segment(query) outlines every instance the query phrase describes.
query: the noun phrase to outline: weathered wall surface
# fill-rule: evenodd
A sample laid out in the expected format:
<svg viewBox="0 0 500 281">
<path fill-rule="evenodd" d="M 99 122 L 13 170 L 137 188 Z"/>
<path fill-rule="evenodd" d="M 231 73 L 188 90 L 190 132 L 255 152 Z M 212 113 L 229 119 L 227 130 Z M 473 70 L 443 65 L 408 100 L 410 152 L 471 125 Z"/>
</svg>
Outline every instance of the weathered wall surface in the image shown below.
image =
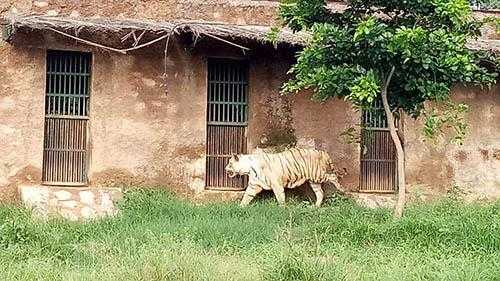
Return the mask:
<svg viewBox="0 0 500 281">
<path fill-rule="evenodd" d="M 33 13 L 48 15 L 63 15 L 67 16 L 129 18 L 149 19 L 158 20 L 176 20 L 174 19 L 193 20 L 222 21 L 235 24 L 269 24 L 275 20 L 275 13 L 277 5 L 276 1 L 208 0 L 203 1 L 189 0 L 167 0 L 163 1 L 155 0 L 124 0 L 120 1 L 112 0 L 83 0 L 79 1 L 71 0 L 3 0 L 0 4 L 0 15 Z"/>
<path fill-rule="evenodd" d="M 454 92 L 454 99 L 458 102 L 468 104 L 470 108 L 468 119 L 470 130 L 463 145 L 452 144 L 444 140 L 437 142 L 431 142 L 422 136 L 422 123 L 411 120 L 406 120 L 405 135 L 405 148 L 407 153 L 406 166 L 409 184 L 413 186 L 411 190 L 432 196 L 433 194 L 445 192 L 454 186 L 466 193 L 470 193 L 468 197 L 477 198 L 500 198 L 500 89 L 498 85 L 487 92 L 474 88 L 455 87 Z"/>
<path fill-rule="evenodd" d="M 447 193 L 454 187 L 467 194 L 467 198 L 500 198 L 500 88 L 498 84 L 489 91 L 476 88 L 454 87 L 453 96 L 456 102 L 464 103 L 470 106 L 468 117 L 470 130 L 463 145 L 452 144 L 448 141 L 433 142 L 425 138 L 422 132 L 422 121 L 405 118 L 404 134 L 406 157 L 407 181 L 413 194 L 426 198 L 430 198 Z M 270 59 L 259 68 L 269 75 L 261 75 L 259 90 L 264 89 L 266 94 L 262 95 L 254 91 L 253 104 L 253 121 L 256 127 L 251 127 L 250 134 L 254 148 L 262 146 L 263 141 L 269 141 L 270 132 L 283 132 L 282 128 L 289 129 L 299 147 L 312 147 L 328 151 L 334 160 L 338 168 L 347 172 L 341 182 L 347 190 L 356 190 L 359 184 L 359 145 L 353 143 L 349 144 L 341 134 L 349 127 L 357 127 L 360 121 L 359 113 L 355 111 L 349 103 L 339 100 L 332 100 L 322 104 L 312 101 L 307 93 L 287 97 L 279 96 L 279 89 L 282 81 L 286 78 L 284 74 L 289 65 L 273 63 Z M 288 126 L 276 126 L 276 119 L 283 120 Z"/>
<path fill-rule="evenodd" d="M 153 48 L 129 55 L 115 54 L 68 43 L 65 39 L 48 34 L 32 33 L 18 36 L 16 40 L 36 46 L 19 48 L 20 42 L 1 46 L 6 58 L 0 70 L 2 79 L 1 114 L 2 145 L 0 151 L 2 165 L 1 184 L 2 195 L 8 190 L 14 195 L 17 185 L 27 182 L 40 183 L 41 177 L 44 107 L 45 53 L 47 49 L 62 49 L 88 51 L 93 52 L 93 67 L 89 131 L 91 152 L 89 176 L 91 186 L 99 187 L 130 186 L 167 186 L 182 194 L 204 191 L 205 164 L 206 94 L 206 56 L 242 58 L 246 57 L 237 49 L 224 46 L 219 43 L 201 44 L 197 49 L 187 49 L 181 44 L 173 44 L 167 64 L 167 81 L 163 79 L 163 55 L 161 50 Z M 250 71 L 250 96 L 249 151 L 277 145 L 297 145 L 328 150 L 341 167 L 353 172 L 356 166 L 357 156 L 356 146 L 341 144 L 339 137 L 340 131 L 355 117 L 345 114 L 349 109 L 348 105 L 337 101 L 322 105 L 310 101 L 306 95 L 286 97 L 280 95 L 280 89 L 293 58 L 285 52 L 266 53 L 261 48 L 248 56 Z M 325 107 L 329 109 L 320 116 L 311 112 L 317 113 Z"/>
<path fill-rule="evenodd" d="M 93 93 L 91 104 L 91 143 L 92 151 L 90 177 L 92 184 L 105 186 L 120 185 L 168 185 L 172 187 L 188 185 L 195 189 L 203 188 L 204 181 L 205 105 L 206 101 L 205 64 L 200 56 L 190 56 L 177 46 L 171 50 L 171 59 L 167 61 L 169 79 L 165 82 L 162 77 L 163 71 L 162 55 L 158 52 L 130 56 L 114 55 L 98 53 L 94 56 Z"/>
<path fill-rule="evenodd" d="M 204 161 L 206 85 L 205 63 L 202 56 L 189 54 L 176 43 L 170 50 L 172 59 L 167 60 L 168 76 L 166 83 L 163 77 L 163 54 L 151 50 L 133 55 L 125 56 L 69 45 L 65 42 L 56 40 L 50 36 L 31 34 L 39 40 L 41 47 L 19 48 L 4 44 L 0 48 L 3 58 L 0 69 L 1 86 L 0 91 L 0 188 L 2 196 L 14 196 L 18 184 L 29 182 L 40 183 L 43 146 L 43 132 L 45 84 L 45 49 L 73 49 L 93 52 L 93 73 L 90 112 L 90 182 L 92 186 L 167 186 L 185 191 L 204 189 Z"/>
<path fill-rule="evenodd" d="M 322 104 L 312 101 L 308 94 L 302 94 L 294 98 L 293 102 L 294 116 L 294 121 L 297 137 L 300 143 L 305 143 L 311 145 L 318 149 L 328 151 L 330 155 L 335 163 L 337 169 L 346 173 L 341 180 L 343 187 L 348 190 L 356 190 L 358 186 L 360 161 L 359 155 L 360 155 L 359 145 L 355 143 L 349 143 L 342 135 L 348 128 L 355 127 L 360 123 L 360 114 L 354 110 L 350 104 L 342 100 L 332 100 Z"/>
<path fill-rule="evenodd" d="M 238 50 L 212 44 L 188 51 L 181 44 L 174 44 L 168 63 L 168 80 L 163 80 L 163 56 L 159 50 L 152 49 L 126 56 L 71 45 L 52 37 L 31 34 L 43 44 L 42 48 L 20 48 L 3 44 L 0 49 L 3 56 L 0 69 L 0 121 L 1 145 L 0 186 L 3 199 L 14 196 L 17 185 L 24 183 L 40 183 L 42 157 L 45 48 L 92 50 L 94 56 L 91 104 L 90 136 L 92 153 L 90 168 L 91 186 L 167 186 L 181 193 L 201 192 L 204 188 L 205 164 L 206 56 L 244 57 Z M 249 152 L 270 146 L 295 143 L 299 146 L 323 149 L 329 152 L 339 168 L 348 172 L 341 182 L 349 189 L 355 190 L 358 184 L 359 168 L 359 149 L 357 144 L 347 144 L 340 135 L 345 129 L 359 123 L 359 116 L 347 102 L 335 100 L 322 104 L 311 101 L 307 93 L 293 96 L 281 96 L 279 91 L 291 61 L 290 56 L 279 52 L 272 56 L 259 53 L 250 55 L 250 99 Z M 442 193 L 454 185 L 489 196 L 497 196 L 499 188 L 500 154 L 500 98 L 498 86 L 488 92 L 470 88 L 455 88 L 457 100 L 471 105 L 470 121 L 471 131 L 464 145 L 439 144 L 435 145 L 425 141 L 420 132 L 422 125 L 407 118 L 405 128 L 408 180 L 412 191 L 429 194 Z"/>
<path fill-rule="evenodd" d="M 40 164 L 42 160 L 43 144 L 43 113 L 44 96 L 39 94 L 40 90 L 44 88 L 44 54 L 38 50 L 32 49 L 18 49 L 0 41 L 0 160 L 0 200 L 11 200 L 17 197 L 17 185 L 21 183 L 37 182 L 41 176 Z"/>
<path fill-rule="evenodd" d="M 200 20 L 225 22 L 235 24 L 260 25 L 266 25 L 275 23 L 277 18 L 276 13 L 279 4 L 279 0 L 268 1 L 264 0 L 124 0 L 120 1 L 112 0 L 1 0 L 0 5 L 0 16 L 16 14 L 29 14 L 33 13 L 52 16 L 59 15 L 77 17 L 96 17 L 129 18 L 159 20 Z M 480 19 L 492 16 L 498 17 L 500 12 L 496 11 L 475 11 L 476 16 Z M 345 5 L 339 1 L 328 1 L 330 9 L 340 11 L 345 9 Z M 485 29 L 487 39 L 498 39 L 498 35 L 494 35 L 493 28 L 489 27 Z"/>
<path fill-rule="evenodd" d="M 299 147 L 320 149 L 329 152 L 338 169 L 348 172 L 342 180 L 342 184 L 349 189 L 356 189 L 358 184 L 359 156 L 358 144 L 348 144 L 341 135 L 347 128 L 360 123 L 359 114 L 355 112 L 349 104 L 340 100 L 334 100 L 321 104 L 311 100 L 308 92 L 295 95 L 283 96 L 280 91 L 284 81 L 289 78 L 286 74 L 292 63 L 290 56 L 281 57 L 260 55 L 252 58 L 250 86 L 251 114 L 249 128 L 249 145 L 251 152 L 260 149 L 273 151 L 277 145 L 279 149 L 295 145 Z"/>
<path fill-rule="evenodd" d="M 283 96 L 280 91 L 283 83 L 289 78 L 286 74 L 293 61 L 291 55 L 281 54 L 262 54 L 251 56 L 250 73 L 250 99 L 249 148 L 251 152 L 261 149 L 268 151 L 279 150 L 289 146 L 294 146 L 319 149 L 328 151 L 338 168 L 347 172 L 342 181 L 343 185 L 349 189 L 356 189 L 358 184 L 359 156 L 359 149 L 357 144 L 348 144 L 341 135 L 346 129 L 359 123 L 359 113 L 355 112 L 349 104 L 340 100 L 334 100 L 324 103 L 315 102 L 310 99 L 310 94 L 305 92 L 300 94 Z"/>
<path fill-rule="evenodd" d="M 182 193 L 203 190 L 205 169 L 206 56 L 245 57 L 238 50 L 215 44 L 201 45 L 194 49 L 187 49 L 181 44 L 173 44 L 168 62 L 168 80 L 163 79 L 163 49 L 153 48 L 126 56 L 114 54 L 84 47 L 52 35 L 27 34 L 34 46 L 15 47 L 0 41 L 0 201 L 16 197 L 16 187 L 22 183 L 40 183 L 43 145 L 43 121 L 45 54 L 46 48 L 85 50 L 94 52 L 90 131 L 91 149 L 90 179 L 92 186 L 168 186 Z M 275 145 L 294 144 L 327 150 L 340 168 L 348 172 L 341 182 L 348 188 L 354 190 L 358 186 L 359 163 L 359 149 L 357 145 L 345 143 L 340 134 L 347 128 L 359 123 L 359 115 L 344 101 L 331 101 L 321 104 L 311 101 L 306 93 L 291 97 L 280 96 L 279 90 L 292 61 L 289 54 L 262 49 L 246 58 L 250 59 L 250 104 L 249 145 L 250 151 Z M 420 133 L 421 124 L 407 119 L 405 128 L 408 180 L 414 192 L 437 193 L 455 185 L 493 196 L 500 190 L 500 96 L 498 87 L 486 93 L 473 89 L 456 88 L 457 99 L 471 105 L 470 121 L 472 130 L 464 146 L 440 145 L 434 146 L 424 141 Z M 104 0 L 82 1 L 42 0 L 34 1 L 22 0 L 18 1 L 0 1 L 0 12 L 3 16 L 11 12 L 91 16 L 134 17 L 157 19 L 201 19 L 250 24 L 266 24 L 274 19 L 275 2 L 267 1 L 118 1 Z"/>
</svg>

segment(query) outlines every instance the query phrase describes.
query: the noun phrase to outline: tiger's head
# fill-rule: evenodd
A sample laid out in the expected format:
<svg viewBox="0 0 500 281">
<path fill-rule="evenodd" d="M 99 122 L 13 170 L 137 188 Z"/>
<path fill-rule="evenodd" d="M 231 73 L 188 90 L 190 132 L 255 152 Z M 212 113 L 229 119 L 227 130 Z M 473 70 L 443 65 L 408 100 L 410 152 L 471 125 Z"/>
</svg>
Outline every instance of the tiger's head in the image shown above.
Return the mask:
<svg viewBox="0 0 500 281">
<path fill-rule="evenodd" d="M 251 160 L 248 156 L 244 155 L 233 155 L 230 159 L 228 164 L 226 165 L 225 170 L 228 175 L 232 178 L 238 175 L 246 175 L 250 174 L 251 168 Z"/>
</svg>

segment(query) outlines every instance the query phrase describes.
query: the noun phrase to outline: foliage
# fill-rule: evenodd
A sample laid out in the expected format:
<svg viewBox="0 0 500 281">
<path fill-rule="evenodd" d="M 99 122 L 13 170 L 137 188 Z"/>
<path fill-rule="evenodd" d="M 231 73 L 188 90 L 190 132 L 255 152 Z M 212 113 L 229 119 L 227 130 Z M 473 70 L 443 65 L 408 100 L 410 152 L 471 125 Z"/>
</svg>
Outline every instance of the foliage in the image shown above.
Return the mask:
<svg viewBox="0 0 500 281">
<path fill-rule="evenodd" d="M 279 27 L 275 26 L 274 25 L 266 35 L 266 39 L 273 44 L 273 45 L 276 49 L 277 46 L 281 30 Z"/>
<path fill-rule="evenodd" d="M 340 137 L 342 137 L 343 141 L 348 144 L 360 144 L 361 142 L 362 125 L 360 124 L 355 126 L 350 126 L 345 129 L 340 133 Z"/>
<path fill-rule="evenodd" d="M 466 115 L 469 110 L 468 106 L 464 104 L 458 104 L 447 102 L 440 107 L 431 108 L 428 112 L 424 112 L 425 119 L 423 130 L 424 135 L 429 139 L 434 140 L 439 136 L 449 135 L 453 135 L 452 143 L 463 144 L 468 128 L 466 120 Z M 446 134 L 448 130 L 454 132 L 450 134 Z"/>
<path fill-rule="evenodd" d="M 467 41 L 475 39 L 480 33 L 481 23 L 474 20 L 469 3 L 465 0 L 410 0 L 406 1 L 356 0 L 348 1 L 346 11 L 336 12 L 326 9 L 326 0 L 287 0 L 281 5 L 280 14 L 285 24 L 296 31 L 305 30 L 311 33 L 311 37 L 306 47 L 298 54 L 297 61 L 290 71 L 294 78 L 283 86 L 285 92 L 295 93 L 304 89 L 313 89 L 313 99 L 322 101 L 334 97 L 343 98 L 363 107 L 369 107 L 378 96 L 390 70 L 394 66 L 395 72 L 388 89 L 390 106 L 392 111 L 402 110 L 415 118 L 421 114 L 426 101 L 442 102 L 449 100 L 450 88 L 457 83 L 466 83 L 470 85 L 489 86 L 494 83 L 498 70 L 498 62 L 492 53 L 471 50 L 466 47 Z"/>
<path fill-rule="evenodd" d="M 500 17 L 490 16 L 483 18 L 482 23 L 484 25 L 489 26 L 494 29 L 497 34 L 500 34 Z M 498 56 L 497 59 L 499 59 Z M 500 4 L 500 1 L 499 2 Z"/>
<path fill-rule="evenodd" d="M 56 220 L 45 222 L 31 219 L 27 211 L 10 207 L 0 207 L 1 234 L 11 237 L 3 240 L 0 250 L 0 280 L 245 280 L 493 280 L 500 276 L 500 202 L 481 205 L 446 199 L 435 203 L 409 206 L 406 217 L 400 220 L 393 220 L 388 209 L 373 210 L 360 207 L 346 199 L 328 200 L 323 208 L 317 209 L 293 200 L 284 208 L 278 207 L 274 199 L 259 200 L 244 210 L 233 203 L 214 203 L 202 205 L 180 200 L 161 191 L 136 191 L 127 193 L 121 206 L 122 212 L 119 217 L 80 224 Z"/>
<path fill-rule="evenodd" d="M 14 219 L 10 219 L 3 222 L 0 226 L 0 247 L 8 248 L 14 245 L 23 244 L 28 242 L 37 238 L 33 230 L 29 228 L 26 224 L 20 223 Z"/>
</svg>

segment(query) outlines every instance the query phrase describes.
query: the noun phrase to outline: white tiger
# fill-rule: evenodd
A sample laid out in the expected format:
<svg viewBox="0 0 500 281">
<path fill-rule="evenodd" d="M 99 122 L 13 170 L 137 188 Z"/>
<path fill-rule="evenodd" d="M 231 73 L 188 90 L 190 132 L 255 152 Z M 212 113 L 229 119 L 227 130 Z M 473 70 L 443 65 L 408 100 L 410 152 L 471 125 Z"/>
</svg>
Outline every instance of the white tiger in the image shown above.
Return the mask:
<svg viewBox="0 0 500 281">
<path fill-rule="evenodd" d="M 329 182 L 333 183 L 336 188 L 340 189 L 340 185 L 337 177 L 334 171 L 333 163 L 330 157 L 326 152 L 313 149 L 303 149 L 293 148 L 280 153 L 268 153 L 245 155 L 233 155 L 225 169 L 230 177 L 234 177 L 237 175 L 249 175 L 249 181 L 243 198 L 240 205 L 247 206 L 254 197 L 263 190 L 273 190 L 279 204 L 283 205 L 285 202 L 284 188 L 294 188 L 308 182 L 316 196 L 316 206 L 320 207 L 324 197 L 324 193 L 322 187 L 322 183 Z"/>
</svg>

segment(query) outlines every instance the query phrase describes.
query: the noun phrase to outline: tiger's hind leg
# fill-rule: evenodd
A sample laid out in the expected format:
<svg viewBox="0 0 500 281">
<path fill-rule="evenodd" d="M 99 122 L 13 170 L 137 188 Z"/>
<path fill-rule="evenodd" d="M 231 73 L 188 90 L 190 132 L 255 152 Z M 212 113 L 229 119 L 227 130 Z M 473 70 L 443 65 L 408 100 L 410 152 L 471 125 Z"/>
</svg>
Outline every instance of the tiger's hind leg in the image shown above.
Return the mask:
<svg viewBox="0 0 500 281">
<path fill-rule="evenodd" d="M 324 193 L 323 191 L 320 183 L 316 183 L 310 182 L 310 185 L 316 196 L 316 201 L 315 205 L 316 207 L 320 207 L 323 201 L 324 197 Z"/>
</svg>

